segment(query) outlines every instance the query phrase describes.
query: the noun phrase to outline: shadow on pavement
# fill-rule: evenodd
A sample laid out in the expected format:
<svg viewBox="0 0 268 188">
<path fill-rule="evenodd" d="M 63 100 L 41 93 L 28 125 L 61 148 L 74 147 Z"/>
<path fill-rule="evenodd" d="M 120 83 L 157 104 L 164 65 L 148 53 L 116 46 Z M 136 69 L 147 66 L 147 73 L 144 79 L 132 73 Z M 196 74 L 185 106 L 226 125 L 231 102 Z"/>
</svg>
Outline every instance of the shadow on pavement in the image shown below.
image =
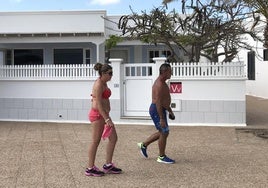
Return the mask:
<svg viewBox="0 0 268 188">
<path fill-rule="evenodd" d="M 237 137 L 238 140 L 240 141 L 244 140 L 248 142 L 250 140 L 259 141 L 263 142 L 262 141 L 266 142 L 268 138 L 268 99 L 259 98 L 259 97 L 250 96 L 246 96 L 246 119 L 247 127 L 237 128 L 235 130 Z"/>
<path fill-rule="evenodd" d="M 268 128 L 268 99 L 265 99 L 257 97 L 250 96 L 246 96 L 246 122 L 248 126 L 267 126 Z"/>
</svg>

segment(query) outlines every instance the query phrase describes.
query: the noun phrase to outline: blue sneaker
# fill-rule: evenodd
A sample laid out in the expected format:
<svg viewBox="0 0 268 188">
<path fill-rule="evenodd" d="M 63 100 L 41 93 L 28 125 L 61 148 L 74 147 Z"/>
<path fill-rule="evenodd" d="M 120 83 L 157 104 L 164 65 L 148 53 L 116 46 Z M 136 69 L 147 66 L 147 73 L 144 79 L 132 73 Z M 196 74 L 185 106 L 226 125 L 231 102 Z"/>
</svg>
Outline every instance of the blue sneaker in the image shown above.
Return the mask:
<svg viewBox="0 0 268 188">
<path fill-rule="evenodd" d="M 147 152 L 147 148 L 144 146 L 142 142 L 136 144 L 138 145 L 138 146 L 142 155 L 147 158 L 148 158 Z"/>
<path fill-rule="evenodd" d="M 157 162 L 168 164 L 172 164 L 175 163 L 175 160 L 173 160 L 169 158 L 165 155 L 166 156 L 161 156 L 163 157 L 159 156 L 157 159 Z"/>
</svg>

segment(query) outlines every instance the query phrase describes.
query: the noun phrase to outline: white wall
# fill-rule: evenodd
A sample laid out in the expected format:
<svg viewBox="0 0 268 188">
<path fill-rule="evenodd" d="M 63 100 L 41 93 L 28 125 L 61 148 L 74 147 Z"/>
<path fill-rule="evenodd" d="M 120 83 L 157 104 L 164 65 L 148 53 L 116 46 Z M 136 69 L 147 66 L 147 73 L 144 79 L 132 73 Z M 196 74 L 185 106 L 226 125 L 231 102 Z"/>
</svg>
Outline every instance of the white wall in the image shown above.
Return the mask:
<svg viewBox="0 0 268 188">
<path fill-rule="evenodd" d="M 256 48 L 255 49 L 256 53 L 255 64 L 255 80 L 247 80 L 246 83 L 246 94 L 264 98 L 268 98 L 268 89 L 267 85 L 268 75 L 268 61 L 263 61 L 263 50 L 266 48 L 263 48 L 263 44 L 259 42 L 252 41 L 250 42 L 255 43 Z M 245 63 L 247 65 L 248 60 L 247 56 L 249 51 L 247 50 L 241 50 L 239 54 L 239 58 L 242 59 Z M 245 67 L 246 69 L 248 68 L 246 67 Z"/>
<path fill-rule="evenodd" d="M 35 80 L 31 81 L 22 81 L 16 80 L 18 81 L 0 81 L 0 98 L 29 98 L 33 99 L 38 98 L 47 99 L 45 98 L 64 99 L 89 99 L 91 90 L 94 81 L 86 80 L 82 80 L 78 81 L 72 80 L 65 80 L 67 81 L 62 80 L 44 81 L 46 80 L 39 81 Z"/>
<path fill-rule="evenodd" d="M 227 100 L 236 101 L 244 101 L 245 99 L 245 93 L 246 89 L 245 82 L 244 80 L 197 80 L 199 79 L 193 80 L 172 80 L 171 78 L 170 82 L 182 82 L 182 93 L 175 94 L 171 94 L 173 99 L 190 100 L 222 100 L 229 101 Z"/>
<path fill-rule="evenodd" d="M 19 33 L 80 33 L 87 32 L 92 33 L 96 32 L 105 33 L 104 23 L 104 19 L 100 16 L 106 16 L 106 11 L 44 11 L 38 12 L 0 12 L 0 33 L 16 34 Z"/>
<path fill-rule="evenodd" d="M 0 119 L 27 120 L 47 120 L 52 121 L 56 120 L 81 121 L 87 121 L 87 113 L 90 108 L 91 90 L 97 75 L 86 79 L 58 78 L 49 79 L 34 77 L 27 79 L 23 77 L 19 78 L 2 78 L 0 81 Z M 176 104 L 174 111 L 177 120 L 170 122 L 176 125 L 196 124 L 201 125 L 245 125 L 245 81 L 243 77 L 235 79 L 222 79 L 180 78 L 171 78 L 171 82 L 182 82 L 182 93 L 171 94 L 171 102 Z M 151 89 L 144 89 L 144 85 L 140 85 L 143 81 L 131 84 L 130 88 L 134 85 L 137 89 L 129 91 L 133 92 L 130 98 L 126 97 L 123 89 L 124 85 L 123 79 L 124 79 L 122 68 L 124 67 L 121 63 L 123 59 L 110 59 L 113 69 L 114 75 L 112 79 L 108 84 L 112 91 L 111 102 L 112 109 L 111 116 L 114 120 L 121 123 L 127 121 L 125 118 L 121 118 L 123 110 L 130 110 L 123 108 L 123 99 L 130 100 L 131 105 L 137 106 L 133 102 L 133 96 L 137 102 L 138 100 L 145 104 L 148 99 L 148 104 L 143 107 L 148 117 L 148 106 L 151 102 L 151 98 L 143 96 L 149 96 Z M 165 58 L 153 58 L 156 62 L 152 68 L 152 79 L 155 80 L 159 73 L 159 67 L 165 60 Z M 141 94 L 146 91 L 146 95 Z M 139 107 L 138 112 L 142 111 Z M 138 123 L 136 118 L 135 123 Z M 134 93 L 141 92 L 138 94 Z"/>
<path fill-rule="evenodd" d="M 268 61 L 256 61 L 256 75 L 255 80 L 247 80 L 246 85 L 247 90 L 246 91 L 247 94 L 264 98 L 268 98 L 268 89 L 267 85 L 268 77 Z"/>
</svg>

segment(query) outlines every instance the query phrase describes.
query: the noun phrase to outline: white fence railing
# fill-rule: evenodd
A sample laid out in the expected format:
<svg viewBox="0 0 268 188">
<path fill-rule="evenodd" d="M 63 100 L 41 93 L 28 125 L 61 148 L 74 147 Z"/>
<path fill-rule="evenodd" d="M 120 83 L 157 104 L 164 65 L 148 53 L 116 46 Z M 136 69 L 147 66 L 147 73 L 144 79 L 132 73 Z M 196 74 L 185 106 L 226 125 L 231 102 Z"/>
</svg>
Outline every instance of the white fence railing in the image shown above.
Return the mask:
<svg viewBox="0 0 268 188">
<path fill-rule="evenodd" d="M 152 76 L 153 73 L 152 72 L 153 66 L 156 64 L 140 63 L 136 63 L 134 64 L 124 64 L 124 76 L 127 77 L 145 77 Z"/>
<path fill-rule="evenodd" d="M 94 65 L 73 64 L 75 65 L 0 65 L 0 79 L 91 79 L 96 78 L 98 73 L 93 69 Z M 245 65 L 241 62 L 229 62 L 227 63 L 171 63 L 173 73 L 172 78 L 226 78 L 246 78 L 245 69 Z M 138 63 L 140 64 L 124 64 L 122 67 L 125 69 L 120 73 L 124 73 L 124 76 L 129 77 L 127 76 L 133 77 L 156 76 L 158 75 L 153 75 L 153 64 Z M 116 74 L 121 74 L 119 73 L 113 73 Z"/>
<path fill-rule="evenodd" d="M 171 63 L 173 73 L 172 77 L 185 78 L 244 78 L 246 77 L 245 70 L 245 66 L 243 62 L 236 62 L 212 63 L 214 62 L 208 63 L 186 63 L 182 62 L 184 63 Z"/>
<path fill-rule="evenodd" d="M 73 79 L 80 79 L 84 78 L 95 77 L 97 76 L 97 72 L 93 69 L 93 65 L 73 64 L 69 65 L 0 65 L 0 79 L 4 79 L 6 78 L 13 79 L 19 78 L 30 79 L 55 79 L 59 78 L 64 79 L 64 78 Z"/>
</svg>

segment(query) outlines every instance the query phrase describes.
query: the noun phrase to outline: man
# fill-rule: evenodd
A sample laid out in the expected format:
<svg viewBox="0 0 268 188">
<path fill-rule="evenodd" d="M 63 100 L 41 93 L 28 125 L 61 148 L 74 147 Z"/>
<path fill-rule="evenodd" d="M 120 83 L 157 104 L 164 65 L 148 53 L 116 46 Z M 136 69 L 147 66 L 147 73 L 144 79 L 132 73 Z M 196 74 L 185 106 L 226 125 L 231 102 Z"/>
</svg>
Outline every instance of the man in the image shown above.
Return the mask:
<svg viewBox="0 0 268 188">
<path fill-rule="evenodd" d="M 153 134 L 147 138 L 145 142 L 137 143 L 142 155 L 147 158 L 148 157 L 147 152 L 147 147 L 153 142 L 158 140 L 159 154 L 157 161 L 158 162 L 170 164 L 175 163 L 175 161 L 167 157 L 165 153 L 167 138 L 169 133 L 169 129 L 167 121 L 167 116 L 166 111 L 170 112 L 169 113 L 169 118 L 173 120 L 175 117 L 173 112 L 170 106 L 171 100 L 170 92 L 166 80 L 170 79 L 172 72 L 170 64 L 165 63 L 160 66 L 159 71 L 159 75 L 152 87 L 152 103 L 149 109 L 149 112 L 155 126 L 158 131 Z"/>
</svg>

